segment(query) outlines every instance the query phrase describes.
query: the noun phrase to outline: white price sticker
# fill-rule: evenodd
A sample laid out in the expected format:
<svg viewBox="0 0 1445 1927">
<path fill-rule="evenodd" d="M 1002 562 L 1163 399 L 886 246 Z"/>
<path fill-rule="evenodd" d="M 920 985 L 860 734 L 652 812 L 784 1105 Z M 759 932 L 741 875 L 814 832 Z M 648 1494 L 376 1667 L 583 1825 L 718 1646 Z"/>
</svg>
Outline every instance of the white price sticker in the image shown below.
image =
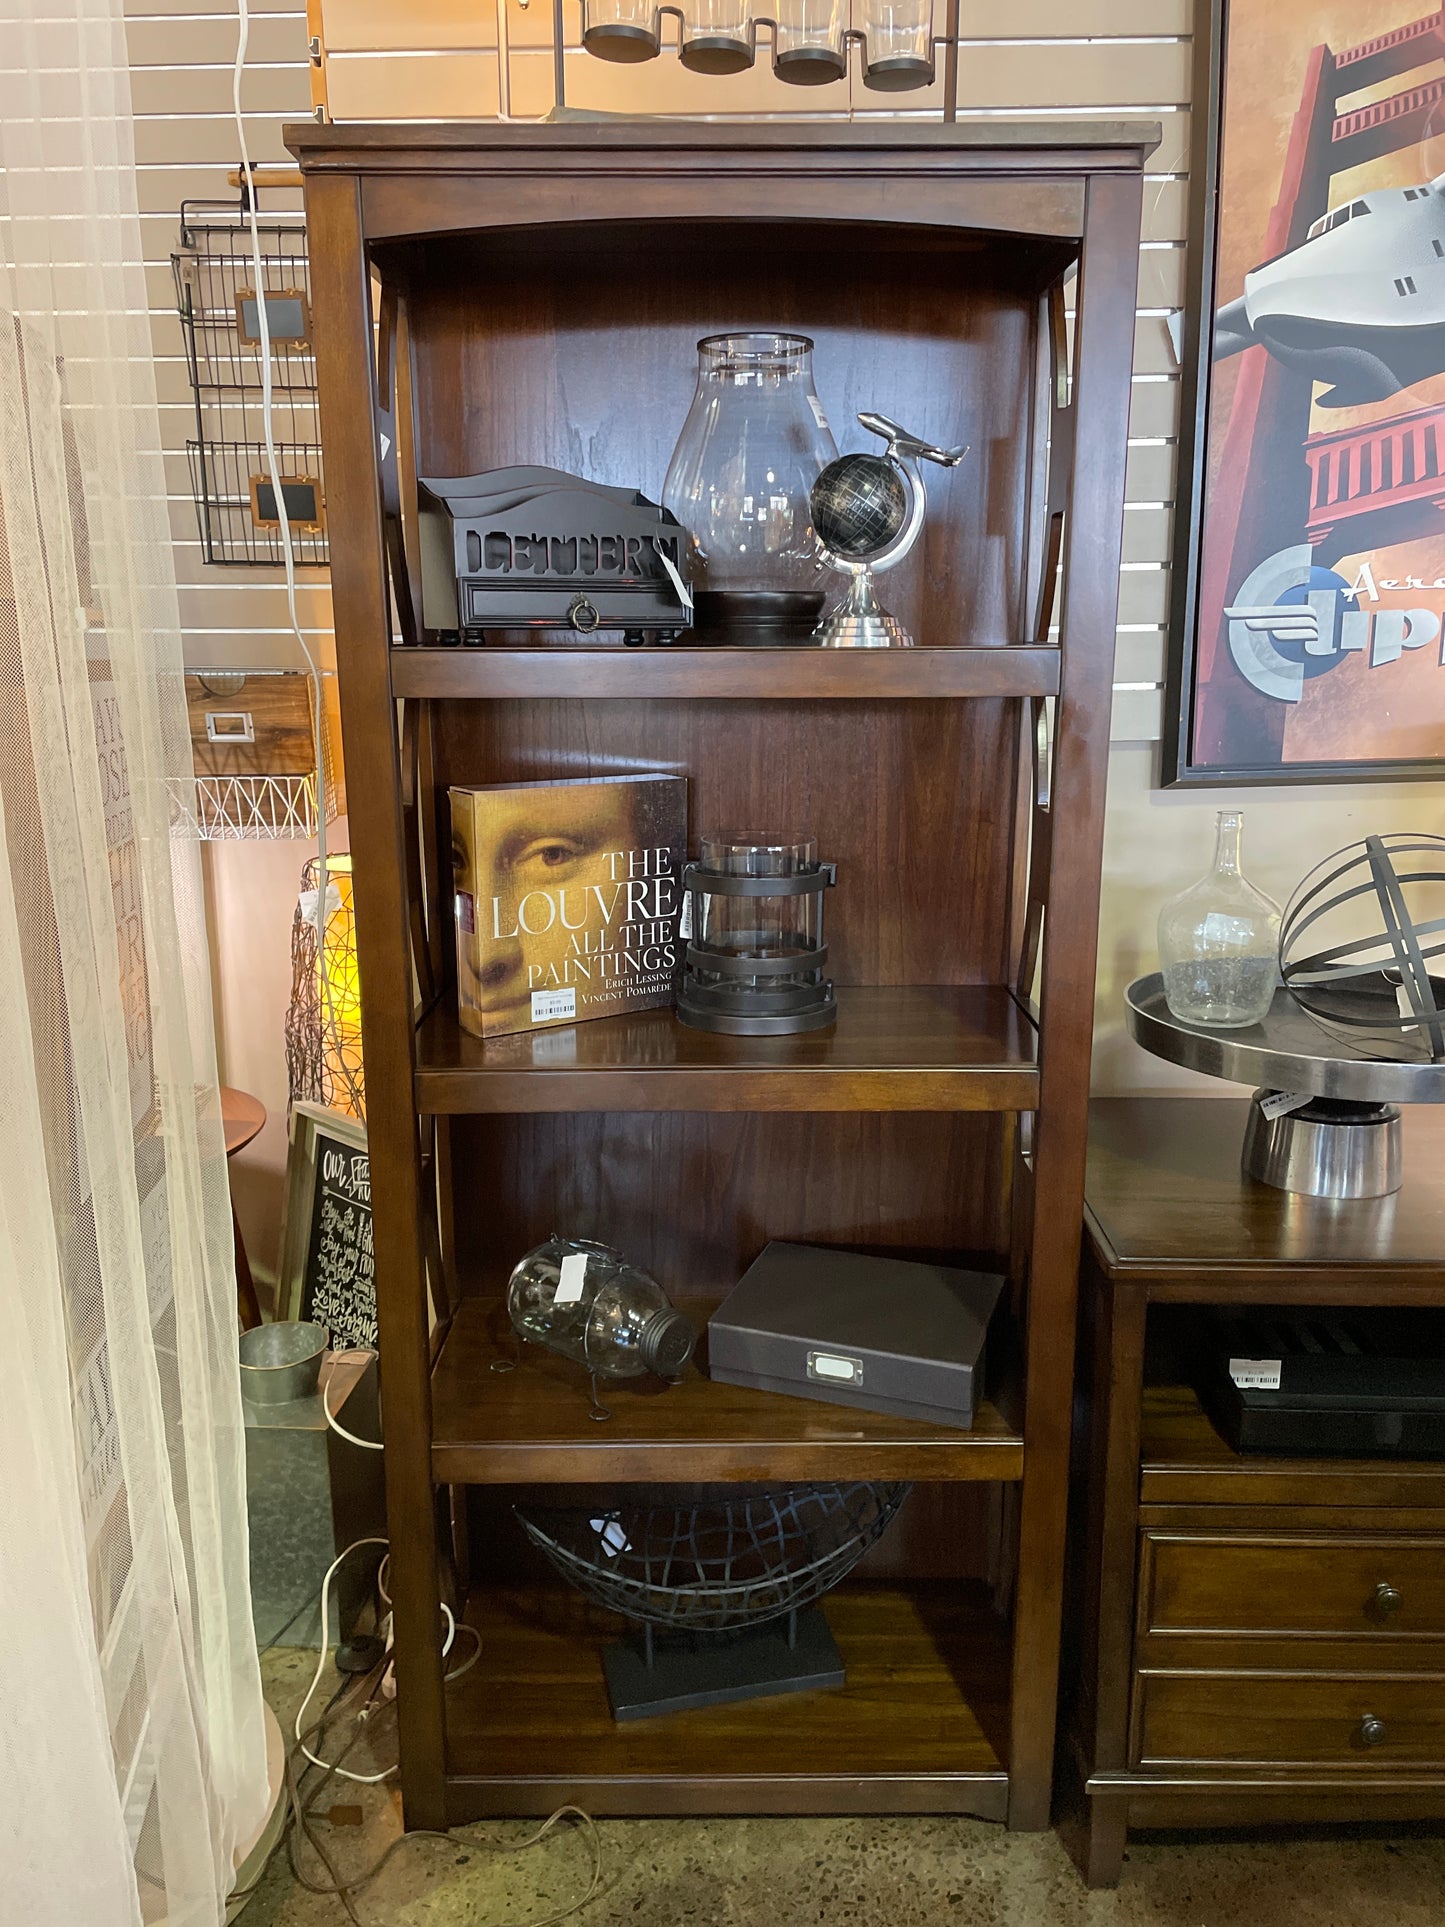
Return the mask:
<svg viewBox="0 0 1445 1927">
<path fill-rule="evenodd" d="M 1310 1093 L 1273 1092 L 1261 1099 L 1259 1106 L 1261 1114 L 1269 1121 L 1303 1108 L 1313 1100 Z"/>
<path fill-rule="evenodd" d="M 807 398 L 818 427 L 824 431 L 829 431 L 828 421 L 820 401 L 815 395 L 811 395 Z"/>
<path fill-rule="evenodd" d="M 692 892 L 685 890 L 683 894 L 678 931 L 679 940 L 686 941 L 692 937 L 693 931 Z"/>
<path fill-rule="evenodd" d="M 594 1531 L 598 1533 L 603 1550 L 610 1556 L 615 1557 L 630 1549 L 630 1542 L 624 1528 L 615 1516 L 608 1515 L 591 1519 L 590 1523 Z"/>
<path fill-rule="evenodd" d="M 315 922 L 318 908 L 319 888 L 311 888 L 301 892 L 298 899 L 298 907 L 303 921 Z M 343 907 L 338 885 L 328 878 L 326 904 L 326 915 L 327 921 Z"/>
<path fill-rule="evenodd" d="M 563 1305 L 579 1302 L 583 1294 L 589 1254 L 582 1252 L 574 1252 L 563 1256 L 558 1284 L 554 1297 L 554 1304 Z"/>
<path fill-rule="evenodd" d="M 1282 1359 L 1258 1359 L 1230 1358 L 1229 1363 L 1229 1373 L 1237 1389 L 1280 1390 L 1282 1370 Z"/>
<path fill-rule="evenodd" d="M 531 1022 L 536 1023 L 576 1017 L 576 990 L 574 986 L 565 988 L 531 992 Z"/>
</svg>

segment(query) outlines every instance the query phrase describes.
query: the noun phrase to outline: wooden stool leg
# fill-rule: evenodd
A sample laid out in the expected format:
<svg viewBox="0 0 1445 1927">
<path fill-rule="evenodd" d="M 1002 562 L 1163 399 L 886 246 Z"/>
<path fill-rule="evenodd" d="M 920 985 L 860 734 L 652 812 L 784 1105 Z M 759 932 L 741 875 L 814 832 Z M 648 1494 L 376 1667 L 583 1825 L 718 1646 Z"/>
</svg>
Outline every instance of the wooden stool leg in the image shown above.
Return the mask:
<svg viewBox="0 0 1445 1927">
<path fill-rule="evenodd" d="M 262 1316 L 240 1227 L 233 1207 L 233 1234 L 239 1322 L 241 1330 L 248 1330 L 262 1324 Z"/>
</svg>

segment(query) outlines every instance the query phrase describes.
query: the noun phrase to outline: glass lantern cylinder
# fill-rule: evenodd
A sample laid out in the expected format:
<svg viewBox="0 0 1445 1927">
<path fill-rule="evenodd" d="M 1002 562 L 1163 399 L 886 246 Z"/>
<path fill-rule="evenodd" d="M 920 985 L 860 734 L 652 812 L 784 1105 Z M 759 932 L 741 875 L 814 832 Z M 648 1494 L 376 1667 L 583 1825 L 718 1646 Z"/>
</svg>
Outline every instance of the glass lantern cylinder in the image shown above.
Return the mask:
<svg viewBox="0 0 1445 1927">
<path fill-rule="evenodd" d="M 693 71 L 712 74 L 729 74 L 746 70 L 754 64 L 754 47 L 749 12 L 745 0 L 683 0 L 680 57 L 681 64 Z"/>
<path fill-rule="evenodd" d="M 934 78 L 932 0 L 863 0 L 862 27 L 865 41 L 864 84 L 872 90 L 901 91 L 931 85 Z"/>
<path fill-rule="evenodd" d="M 509 1279 L 507 1299 L 510 1322 L 521 1337 L 541 1343 L 603 1378 L 626 1379 L 650 1372 L 673 1377 L 687 1364 L 697 1337 L 690 1321 L 673 1307 L 658 1281 L 600 1242 L 554 1235 L 519 1261 Z"/>
<path fill-rule="evenodd" d="M 1242 811 L 1218 811 L 1214 868 L 1195 885 L 1166 902 L 1158 915 L 1158 944 L 1165 996 L 1171 1013 L 1182 1022 L 1217 1028 L 1241 1028 L 1261 1022 L 1270 1009 L 1278 979 L 1279 906 L 1248 882 L 1241 869 Z"/>
<path fill-rule="evenodd" d="M 786 1034 L 825 1028 L 837 1019 L 833 985 L 823 974 L 828 952 L 823 933 L 823 893 L 836 882 L 836 865 L 818 861 L 815 838 L 800 835 L 721 832 L 701 838 L 699 861 L 684 870 L 689 937 L 684 976 L 678 994 L 678 1017 L 693 1027 L 741 1035 Z"/>
<path fill-rule="evenodd" d="M 582 45 L 589 54 L 617 63 L 635 64 L 657 57 L 661 45 L 660 20 L 655 0 L 582 0 Z"/>
<path fill-rule="evenodd" d="M 847 70 L 846 39 L 849 23 L 848 0 L 779 0 L 775 38 L 774 67 L 779 78 L 796 85 L 824 85 L 845 77 Z"/>
<path fill-rule="evenodd" d="M 688 532 L 694 553 L 695 642 L 766 643 L 809 642 L 823 605 L 822 560 L 812 523 L 810 492 L 817 477 L 838 452 L 814 385 L 811 338 L 785 333 L 732 333 L 699 340 L 697 389 L 663 482 L 663 503 Z"/>
</svg>

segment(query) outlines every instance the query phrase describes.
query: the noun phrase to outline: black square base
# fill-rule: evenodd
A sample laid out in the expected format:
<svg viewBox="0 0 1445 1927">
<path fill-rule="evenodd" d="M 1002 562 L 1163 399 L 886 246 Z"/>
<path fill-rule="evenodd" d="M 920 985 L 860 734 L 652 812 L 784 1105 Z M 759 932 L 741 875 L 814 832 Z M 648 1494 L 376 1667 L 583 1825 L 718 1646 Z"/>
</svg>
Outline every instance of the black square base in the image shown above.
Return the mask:
<svg viewBox="0 0 1445 1927">
<path fill-rule="evenodd" d="M 622 1722 L 749 1699 L 842 1686 L 846 1677 L 842 1661 L 822 1611 L 814 1605 L 796 1616 L 796 1641 L 790 1647 L 786 1617 L 735 1635 L 654 1635 L 652 1666 L 646 1664 L 641 1636 L 603 1649 L 603 1667 L 614 1720 Z"/>
</svg>

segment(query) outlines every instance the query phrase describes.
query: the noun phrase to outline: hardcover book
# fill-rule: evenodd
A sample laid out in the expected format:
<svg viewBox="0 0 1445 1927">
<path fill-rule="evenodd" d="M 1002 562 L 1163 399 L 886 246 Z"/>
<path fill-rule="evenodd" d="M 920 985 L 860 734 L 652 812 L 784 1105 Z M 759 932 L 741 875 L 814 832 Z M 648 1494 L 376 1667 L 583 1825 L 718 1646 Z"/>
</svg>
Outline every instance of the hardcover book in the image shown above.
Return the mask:
<svg viewBox="0 0 1445 1927">
<path fill-rule="evenodd" d="M 489 1037 L 672 1004 L 682 956 L 679 928 L 686 843 L 686 780 L 676 775 L 646 774 L 450 790 L 460 1023 L 476 1035 Z"/>
</svg>

